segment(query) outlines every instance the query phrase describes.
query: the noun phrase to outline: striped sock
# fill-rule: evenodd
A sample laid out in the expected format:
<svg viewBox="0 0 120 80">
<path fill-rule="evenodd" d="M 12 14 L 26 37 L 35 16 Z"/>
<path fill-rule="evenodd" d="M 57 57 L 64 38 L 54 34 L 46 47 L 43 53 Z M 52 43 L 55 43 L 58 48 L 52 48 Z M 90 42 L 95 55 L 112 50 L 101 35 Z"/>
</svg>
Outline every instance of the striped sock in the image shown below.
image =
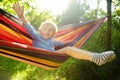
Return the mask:
<svg viewBox="0 0 120 80">
<path fill-rule="evenodd" d="M 92 60 L 91 61 L 98 65 L 101 65 L 111 61 L 114 59 L 115 59 L 116 56 L 113 51 L 107 51 L 105 52 L 104 52 L 100 54 L 92 54 Z"/>
</svg>

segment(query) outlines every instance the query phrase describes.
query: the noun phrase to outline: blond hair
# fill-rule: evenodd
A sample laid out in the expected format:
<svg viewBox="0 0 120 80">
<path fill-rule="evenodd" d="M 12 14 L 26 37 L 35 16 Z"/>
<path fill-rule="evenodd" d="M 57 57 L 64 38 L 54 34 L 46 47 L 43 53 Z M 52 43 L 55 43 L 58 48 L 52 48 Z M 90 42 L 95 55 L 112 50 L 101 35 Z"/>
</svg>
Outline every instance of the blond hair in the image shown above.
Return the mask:
<svg viewBox="0 0 120 80">
<path fill-rule="evenodd" d="M 50 21 L 45 21 L 40 25 L 39 30 L 43 29 L 41 28 L 47 26 L 54 28 L 53 29 L 55 30 L 55 34 L 58 30 L 57 26 L 54 22 Z"/>
</svg>

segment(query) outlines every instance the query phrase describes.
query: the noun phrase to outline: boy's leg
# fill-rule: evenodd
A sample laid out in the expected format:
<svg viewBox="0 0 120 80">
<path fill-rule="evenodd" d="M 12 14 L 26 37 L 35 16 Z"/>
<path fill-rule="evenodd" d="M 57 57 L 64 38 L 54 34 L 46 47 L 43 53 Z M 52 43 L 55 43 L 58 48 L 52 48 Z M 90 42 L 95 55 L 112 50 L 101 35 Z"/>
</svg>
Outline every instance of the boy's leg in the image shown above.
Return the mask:
<svg viewBox="0 0 120 80">
<path fill-rule="evenodd" d="M 116 56 L 115 55 L 113 51 L 107 51 L 100 54 L 91 52 L 89 51 L 84 50 L 76 48 L 77 47 L 68 47 L 55 51 L 57 52 L 64 53 L 68 55 L 77 59 L 79 59 L 88 60 L 93 62 L 97 64 L 97 65 L 101 65 L 111 61 L 114 59 L 115 59 Z"/>
<path fill-rule="evenodd" d="M 77 59 L 91 60 L 91 55 L 89 55 L 93 53 L 92 52 L 84 51 L 86 50 L 79 49 L 75 47 L 66 47 L 61 49 L 60 49 L 55 52 L 57 52 L 66 54 Z"/>
</svg>

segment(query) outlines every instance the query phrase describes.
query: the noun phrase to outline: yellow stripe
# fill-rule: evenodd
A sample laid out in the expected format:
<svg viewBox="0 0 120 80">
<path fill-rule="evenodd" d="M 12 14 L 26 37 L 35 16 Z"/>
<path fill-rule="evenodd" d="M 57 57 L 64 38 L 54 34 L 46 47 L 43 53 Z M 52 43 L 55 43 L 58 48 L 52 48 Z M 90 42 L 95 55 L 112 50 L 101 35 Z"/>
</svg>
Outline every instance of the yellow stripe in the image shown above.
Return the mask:
<svg viewBox="0 0 120 80">
<path fill-rule="evenodd" d="M 5 31 L 11 34 L 12 35 L 17 36 L 15 37 L 21 38 L 16 32 L 5 26 L 1 24 L 0 25 L 1 27 L 0 28 Z"/>
<path fill-rule="evenodd" d="M 85 34 L 87 35 L 85 35 L 75 44 L 73 45 L 77 47 L 78 46 L 84 42 L 82 41 L 86 41 L 84 40 L 88 38 L 85 37 L 88 37 L 90 34 L 94 29 L 94 27 L 87 33 Z"/>
<path fill-rule="evenodd" d="M 18 58 L 8 55 L 1 53 L 0 52 L 0 56 L 2 56 L 13 59 L 14 60 L 15 60 L 25 63 L 35 66 L 48 70 L 53 70 L 57 68 L 49 67 L 39 64 L 35 63 L 25 60 Z"/>
<path fill-rule="evenodd" d="M 65 38 L 70 36 L 75 33 L 78 32 L 83 29 L 87 27 L 85 26 L 82 27 L 77 29 L 76 29 L 62 36 L 55 38 L 58 42 L 59 41 Z"/>
<path fill-rule="evenodd" d="M 25 40 L 30 43 L 33 41 L 28 38 L 14 31 L 0 23 L 0 29 L 2 29 L 2 30 L 7 32 L 16 37 L 25 41 Z"/>
<path fill-rule="evenodd" d="M 30 56 L 17 53 L 9 51 L 2 49 L 0 49 L 0 51 L 14 55 L 20 57 L 30 60 L 34 61 L 45 64 L 52 66 L 56 66 L 57 67 L 61 65 L 60 63 L 50 62 L 52 61 L 45 60 L 38 58 L 37 58 Z"/>
</svg>

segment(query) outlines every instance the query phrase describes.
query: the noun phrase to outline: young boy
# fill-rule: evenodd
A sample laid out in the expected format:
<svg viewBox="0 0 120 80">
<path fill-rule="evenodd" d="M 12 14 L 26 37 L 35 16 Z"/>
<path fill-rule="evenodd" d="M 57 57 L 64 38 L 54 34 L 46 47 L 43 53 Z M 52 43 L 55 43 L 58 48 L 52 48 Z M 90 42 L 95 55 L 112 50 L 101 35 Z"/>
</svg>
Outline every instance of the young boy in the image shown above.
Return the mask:
<svg viewBox="0 0 120 80">
<path fill-rule="evenodd" d="M 55 51 L 54 46 L 54 45 L 57 46 L 64 45 L 64 43 L 62 42 L 58 42 L 53 39 L 57 31 L 57 26 L 54 22 L 50 21 L 46 21 L 42 23 L 39 29 L 39 32 L 36 32 L 36 31 L 27 21 L 24 16 L 24 7 L 20 7 L 19 3 L 15 3 L 13 6 L 13 8 L 19 17 L 22 22 L 23 22 L 23 24 L 27 30 L 31 35 L 33 38 L 33 42 L 32 40 L 33 47 L 41 48 L 44 49 L 48 50 L 57 52 L 62 54 L 66 54 L 75 58 L 78 59 L 88 60 L 93 62 L 98 65 L 101 65 L 111 61 L 116 57 L 113 51 L 107 51 L 100 54 L 91 52 L 89 51 L 82 50 L 75 47 L 66 47 L 59 50 Z"/>
</svg>

